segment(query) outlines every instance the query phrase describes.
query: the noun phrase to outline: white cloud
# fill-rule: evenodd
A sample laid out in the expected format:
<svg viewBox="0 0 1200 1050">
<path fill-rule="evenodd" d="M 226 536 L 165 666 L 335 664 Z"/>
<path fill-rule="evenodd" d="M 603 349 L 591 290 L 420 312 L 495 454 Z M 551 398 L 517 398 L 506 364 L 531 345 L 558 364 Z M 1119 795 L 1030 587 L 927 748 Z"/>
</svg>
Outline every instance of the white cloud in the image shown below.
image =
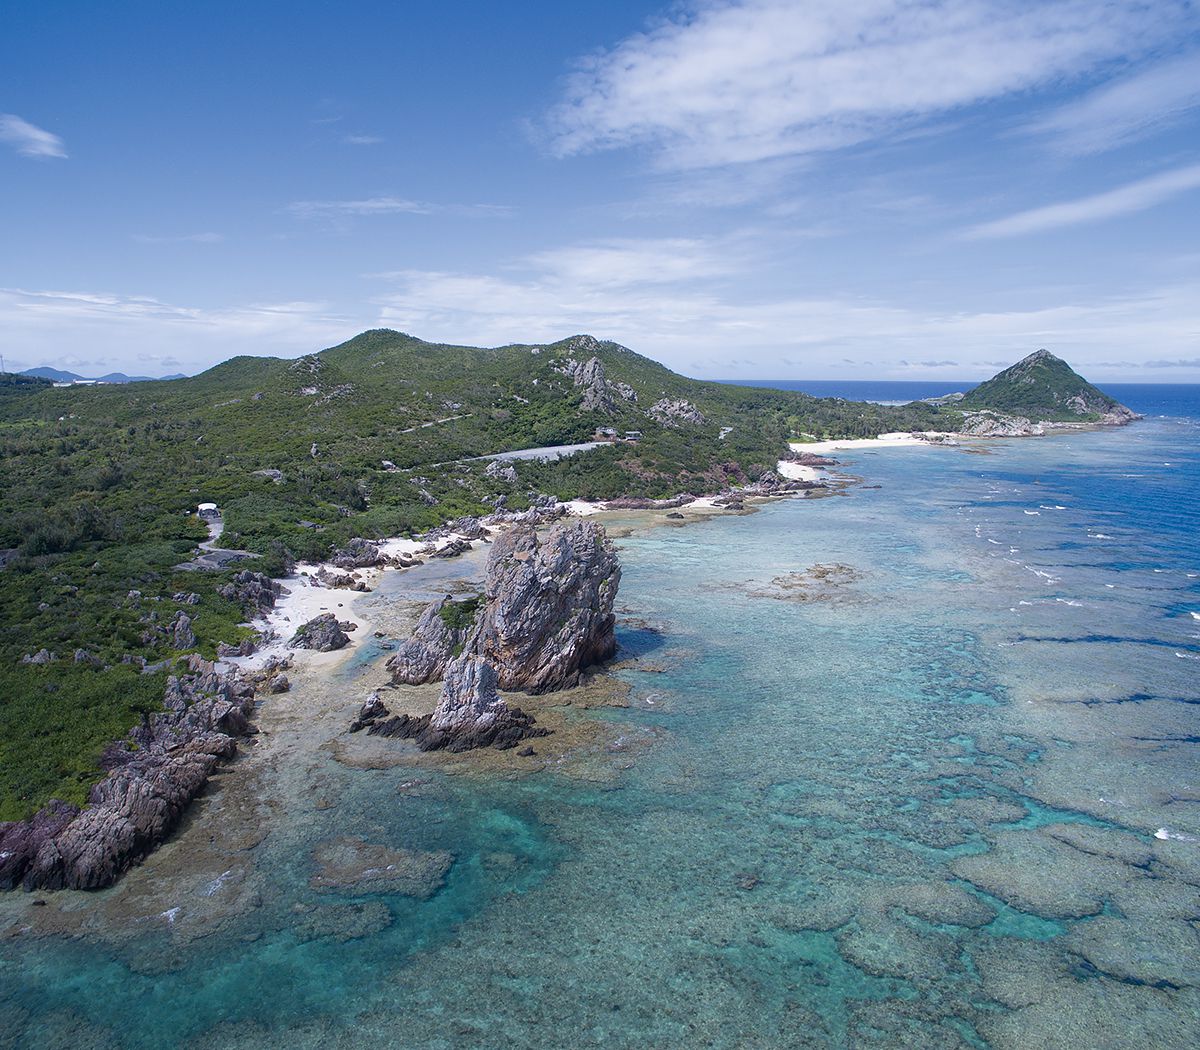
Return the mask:
<svg viewBox="0 0 1200 1050">
<path fill-rule="evenodd" d="M 672 283 L 685 280 L 698 280 L 730 273 L 740 268 L 737 250 L 730 244 L 720 245 L 712 241 L 680 238 L 666 239 L 619 239 L 552 250 L 531 255 L 527 264 L 544 271 L 557 283 L 592 288 L 625 288 L 636 285 Z"/>
<path fill-rule="evenodd" d="M 823 152 L 867 141 L 970 105 L 1060 82 L 1111 60 L 1137 55 L 1193 18 L 1191 0 L 1038 0 L 804 0 L 712 0 L 699 4 L 584 61 L 567 86 L 564 100 L 549 113 L 548 128 L 555 151 L 564 155 L 611 148 L 647 146 L 667 168 L 694 168 Z"/>
<path fill-rule="evenodd" d="M 1151 176 L 1112 190 L 1079 199 L 1032 209 L 973 227 L 963 235 L 970 239 L 1012 237 L 1108 219 L 1146 210 L 1181 194 L 1200 187 L 1200 163 Z"/>
<path fill-rule="evenodd" d="M 391 196 L 379 196 L 364 199 L 296 201 L 286 206 L 286 211 L 300 218 L 333 221 L 343 220 L 349 217 L 374 216 L 404 214 L 430 215 L 439 213 L 461 215 L 500 216 L 510 214 L 511 209 L 506 206 L 481 204 L 467 205 L 445 205 Z"/>
<path fill-rule="evenodd" d="M 374 145 L 383 143 L 385 139 L 377 135 L 361 134 L 351 134 L 345 136 L 342 141 L 346 144 L 353 145 Z"/>
<path fill-rule="evenodd" d="M 0 142 L 8 143 L 22 156 L 37 158 L 66 158 L 67 154 L 63 140 L 58 136 L 34 125 L 13 114 L 0 114 Z"/>
<path fill-rule="evenodd" d="M 71 347 L 86 346 L 98 365 L 128 371 L 158 364 L 166 370 L 196 371 L 238 354 L 295 356 L 339 342 L 368 326 L 363 322 L 343 317 L 321 302 L 252 303 L 216 309 L 203 309 L 167 303 L 154 298 L 81 292 L 0 288 L 0 326 L 5 332 L 6 356 L 23 359 L 27 366 L 60 363 Z"/>
<path fill-rule="evenodd" d="M 379 299 L 379 323 L 433 339 L 486 345 L 555 340 L 580 331 L 616 340 L 690 375 L 713 377 L 846 377 L 846 356 L 865 363 L 853 375 L 868 378 L 939 376 L 983 378 L 996 370 L 989 361 L 1013 362 L 1039 346 L 1049 346 L 1082 368 L 1124 356 L 1193 355 L 1200 324 L 1200 285 L 1189 283 L 1123 296 L 1081 298 L 1057 307 L 1032 306 L 1005 311 L 947 311 L 862 297 L 839 296 L 748 299 L 703 289 L 698 281 L 609 283 L 608 271 L 556 266 L 563 253 L 540 257 L 547 267 L 506 278 L 486 274 L 408 271 L 390 275 L 395 288 Z"/>
<path fill-rule="evenodd" d="M 1183 119 L 1189 111 L 1200 106 L 1200 53 L 1191 52 L 1103 86 L 1072 102 L 1032 122 L 1023 129 L 1026 133 L 1045 137 L 1051 149 L 1069 155 L 1084 155 L 1098 153 L 1145 138 Z"/>
</svg>

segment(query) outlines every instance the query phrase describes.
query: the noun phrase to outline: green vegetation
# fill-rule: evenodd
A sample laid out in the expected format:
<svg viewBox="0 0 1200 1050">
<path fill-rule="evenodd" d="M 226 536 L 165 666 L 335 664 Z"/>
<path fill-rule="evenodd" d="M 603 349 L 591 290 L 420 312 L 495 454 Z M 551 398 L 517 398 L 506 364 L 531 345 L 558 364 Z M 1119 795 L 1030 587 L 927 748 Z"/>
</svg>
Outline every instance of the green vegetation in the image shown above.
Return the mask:
<svg viewBox="0 0 1200 1050">
<path fill-rule="evenodd" d="M 968 392 L 959 404 L 964 410 L 991 409 L 999 412 L 1026 417 L 1034 421 L 1092 421 L 1120 406 L 1116 401 L 1079 376 L 1066 362 L 1045 350 L 1039 350 Z"/>
<path fill-rule="evenodd" d="M 383 329 L 295 361 L 238 356 L 192 379 L 62 388 L 32 377 L 0 376 L 0 563 L 0 723 L 4 731 L 0 813 L 11 818 L 56 795 L 80 800 L 106 741 L 122 735 L 161 694 L 161 675 L 138 676 L 121 659 L 134 658 L 153 664 L 175 656 L 166 628 L 179 608 L 191 617 L 199 651 L 211 658 L 218 642 L 242 638 L 244 612 L 217 594 L 233 574 L 178 570 L 207 532 L 194 513 L 198 502 L 216 502 L 224 514 L 223 546 L 256 552 L 252 567 L 278 575 L 286 557 L 321 558 L 353 536 L 380 537 L 417 533 L 459 515 L 485 513 L 501 498 L 517 510 L 541 493 L 594 499 L 708 492 L 755 479 L 774 466 L 789 436 L 862 437 L 885 431 L 950 427 L 958 416 L 925 404 L 892 408 L 788 392 L 690 380 L 619 345 L 578 337 L 548 346 L 483 349 L 435 344 Z M 480 457 L 498 451 L 589 440 L 598 427 L 640 431 L 643 437 L 553 462 L 513 462 L 516 480 L 487 474 Z M 569 363 L 599 358 L 609 381 L 611 408 L 583 410 L 583 390 L 570 378 Z M 705 422 L 661 425 L 646 414 L 660 399 L 687 399 Z M 40 668 L 20 661 L 45 647 L 59 660 Z M 75 649 L 87 650 L 102 666 L 73 663 Z M 468 617 L 465 604 L 451 615 Z"/>
<path fill-rule="evenodd" d="M 445 602 L 439 611 L 439 616 L 448 629 L 456 631 L 466 630 L 473 626 L 477 612 L 482 601 L 482 596 L 474 596 L 463 600 Z"/>
</svg>

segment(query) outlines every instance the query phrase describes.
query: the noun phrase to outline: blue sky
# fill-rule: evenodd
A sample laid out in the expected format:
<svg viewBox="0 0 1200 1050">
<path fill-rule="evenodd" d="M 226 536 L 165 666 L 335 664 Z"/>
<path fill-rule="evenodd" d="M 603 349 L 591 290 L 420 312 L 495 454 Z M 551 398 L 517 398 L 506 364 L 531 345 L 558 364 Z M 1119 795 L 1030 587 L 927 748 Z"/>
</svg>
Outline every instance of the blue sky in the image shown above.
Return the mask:
<svg viewBox="0 0 1200 1050">
<path fill-rule="evenodd" d="M 430 339 L 483 345 L 549 341 L 582 331 L 619 341 L 691 375 L 707 377 L 978 379 L 1045 345 L 1097 380 L 1200 381 L 1200 6 L 1188 0 L 846 0 L 569 4 L 525 3 L 39 4 L 6 10 L 0 44 L 0 346 L 10 369 L 48 363 L 86 373 L 198 371 L 237 353 L 297 356 L 382 325 Z"/>
</svg>

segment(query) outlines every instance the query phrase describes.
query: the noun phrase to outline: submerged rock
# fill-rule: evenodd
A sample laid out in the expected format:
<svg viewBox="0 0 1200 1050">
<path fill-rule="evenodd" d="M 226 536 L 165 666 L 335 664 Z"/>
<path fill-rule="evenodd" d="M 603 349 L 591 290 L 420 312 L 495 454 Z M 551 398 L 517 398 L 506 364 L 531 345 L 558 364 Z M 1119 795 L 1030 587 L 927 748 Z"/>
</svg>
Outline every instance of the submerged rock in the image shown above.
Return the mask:
<svg viewBox="0 0 1200 1050">
<path fill-rule="evenodd" d="M 425 899 L 433 895 L 443 884 L 454 859 L 448 851 L 420 851 L 394 848 L 367 842 L 360 838 L 345 836 L 320 844 L 313 854 L 317 869 L 309 881 L 312 888 L 321 891 L 343 891 L 348 889 L 363 892 L 400 894 Z"/>
<path fill-rule="evenodd" d="M 324 652 L 341 649 L 349 643 L 349 637 L 332 613 L 325 613 L 302 625 L 288 644 L 288 648 L 300 648 Z"/>
</svg>

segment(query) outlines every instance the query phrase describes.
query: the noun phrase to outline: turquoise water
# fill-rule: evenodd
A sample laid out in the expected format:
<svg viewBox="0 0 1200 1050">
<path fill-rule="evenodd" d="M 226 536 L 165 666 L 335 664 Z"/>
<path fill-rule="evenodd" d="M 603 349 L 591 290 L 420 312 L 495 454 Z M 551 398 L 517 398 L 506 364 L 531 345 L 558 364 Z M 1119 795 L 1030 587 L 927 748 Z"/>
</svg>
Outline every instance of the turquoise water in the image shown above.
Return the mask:
<svg viewBox="0 0 1200 1050">
<path fill-rule="evenodd" d="M 1200 688 L 1199 422 L 1166 416 L 1117 432 L 995 444 L 984 453 L 916 448 L 846 454 L 844 467 L 880 486 L 818 501 L 787 502 L 682 528 L 637 529 L 621 538 L 623 639 L 642 659 L 618 672 L 632 688 L 630 708 L 575 714 L 613 722 L 607 776 L 584 778 L 564 768 L 522 777 L 347 768 L 323 753 L 301 757 L 277 790 L 334 799 L 333 809 L 295 804 L 237 872 L 201 883 L 180 905 L 229 894 L 230 917 L 187 939 L 159 920 L 116 931 L 89 923 L 94 898 L 80 898 L 77 937 L 8 936 L 0 953 L 0 1045 L 550 1047 L 991 1047 L 1195 1046 L 1200 1029 L 1197 921 L 1200 916 Z M 311 891 L 312 847 L 340 835 L 455 856 L 444 886 L 427 898 Z M 770 582 L 820 563 L 850 565 L 857 577 L 798 602 Z M 341 672 L 352 705 L 363 660 Z"/>
</svg>

